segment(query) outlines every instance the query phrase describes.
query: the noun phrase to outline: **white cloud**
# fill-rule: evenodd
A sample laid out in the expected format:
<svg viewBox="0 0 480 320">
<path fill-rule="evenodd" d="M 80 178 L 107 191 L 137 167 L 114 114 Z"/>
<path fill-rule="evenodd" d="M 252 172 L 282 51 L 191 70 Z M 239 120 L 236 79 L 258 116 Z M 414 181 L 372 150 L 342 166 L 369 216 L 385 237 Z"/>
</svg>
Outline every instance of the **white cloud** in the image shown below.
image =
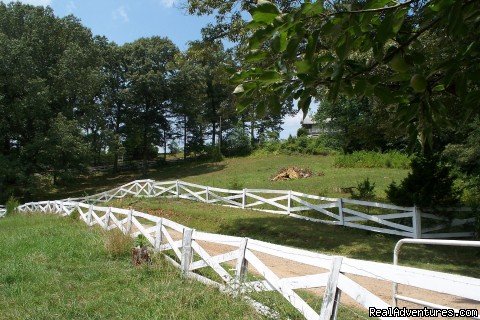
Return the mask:
<svg viewBox="0 0 480 320">
<path fill-rule="evenodd" d="M 53 0 L 17 0 L 20 2 L 26 4 L 28 4 L 36 6 L 46 6 L 51 5 L 52 1 Z M 0 0 L 0 2 L 8 3 L 12 1 L 9 0 Z"/>
<path fill-rule="evenodd" d="M 127 9 L 122 5 L 113 11 L 112 16 L 114 20 L 123 20 L 123 22 L 129 22 L 129 18 L 127 13 Z"/>
<path fill-rule="evenodd" d="M 161 0 L 161 5 L 167 8 L 170 8 L 174 6 L 178 1 L 176 0 Z"/>
</svg>

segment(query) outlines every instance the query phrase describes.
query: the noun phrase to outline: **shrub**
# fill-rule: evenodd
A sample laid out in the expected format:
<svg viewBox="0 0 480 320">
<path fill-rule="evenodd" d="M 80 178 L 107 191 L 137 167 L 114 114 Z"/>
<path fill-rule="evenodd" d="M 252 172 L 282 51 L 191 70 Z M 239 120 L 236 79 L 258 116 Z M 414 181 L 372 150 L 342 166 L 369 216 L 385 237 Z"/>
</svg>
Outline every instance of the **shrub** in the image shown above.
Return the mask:
<svg viewBox="0 0 480 320">
<path fill-rule="evenodd" d="M 386 168 L 407 169 L 410 167 L 411 159 L 406 155 L 400 152 L 396 151 L 391 151 L 386 153 L 382 153 L 370 151 L 359 151 L 349 154 L 345 154 L 338 156 L 335 160 L 334 164 L 336 167 L 347 168 Z"/>
<path fill-rule="evenodd" d="M 300 127 L 297 131 L 297 137 L 308 136 L 308 130 L 306 128 L 302 127 Z"/>
<path fill-rule="evenodd" d="M 438 156 L 433 156 L 425 157 L 419 156 L 414 158 L 411 164 L 411 171 L 405 179 L 398 185 L 394 182 L 387 188 L 386 193 L 389 200 L 397 205 L 406 206 L 418 205 L 421 208 L 433 208 L 453 206 L 459 204 L 459 192 L 454 190 L 454 182 L 455 178 L 450 174 L 450 168 L 440 163 Z"/>
<path fill-rule="evenodd" d="M 211 161 L 215 162 L 219 162 L 223 161 L 224 157 L 219 147 L 217 146 L 212 146 L 208 151 L 208 156 Z"/>
<path fill-rule="evenodd" d="M 124 257 L 129 255 L 134 243 L 133 244 L 133 240 L 130 236 L 123 234 L 119 229 L 115 229 L 111 231 L 105 232 L 104 241 L 104 245 L 106 253 L 111 257 L 114 258 Z"/>
<path fill-rule="evenodd" d="M 278 153 L 290 155 L 293 154 L 301 154 L 322 155 L 326 156 L 327 155 L 334 154 L 337 152 L 335 150 L 325 146 L 323 139 L 305 136 L 301 136 L 294 138 L 290 136 L 287 140 L 281 142 L 277 141 L 268 142 L 262 145 L 261 149 L 270 153 Z"/>
<path fill-rule="evenodd" d="M 223 142 L 222 147 L 222 153 L 226 156 L 230 157 L 231 156 L 244 156 L 248 155 L 252 152 L 252 148 L 250 138 L 247 134 L 242 126 L 238 126 L 233 130 L 229 133 Z"/>
<path fill-rule="evenodd" d="M 230 190 L 240 190 L 244 189 L 244 185 L 243 184 L 239 182 L 237 177 L 234 177 L 232 181 L 230 182 L 229 187 Z"/>
<path fill-rule="evenodd" d="M 20 204 L 18 200 L 12 196 L 8 199 L 8 200 L 6 204 L 6 211 L 7 215 L 9 215 L 16 214 L 18 211 L 18 206 L 20 206 Z"/>
<path fill-rule="evenodd" d="M 351 190 L 351 196 L 353 199 L 366 200 L 373 200 L 375 197 L 375 183 L 371 183 L 368 178 L 367 178 L 362 181 L 358 183 L 356 187 Z"/>
</svg>

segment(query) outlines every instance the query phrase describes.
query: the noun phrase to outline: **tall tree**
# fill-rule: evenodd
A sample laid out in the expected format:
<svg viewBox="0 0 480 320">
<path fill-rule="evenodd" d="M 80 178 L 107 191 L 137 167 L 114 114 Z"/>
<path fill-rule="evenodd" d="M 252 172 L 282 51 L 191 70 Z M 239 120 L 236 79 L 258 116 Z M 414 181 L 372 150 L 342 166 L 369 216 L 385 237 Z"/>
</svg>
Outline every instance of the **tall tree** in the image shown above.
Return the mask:
<svg viewBox="0 0 480 320">
<path fill-rule="evenodd" d="M 171 63 L 179 50 L 169 39 L 158 37 L 144 38 L 125 45 L 127 68 L 126 76 L 128 84 L 127 90 L 128 107 L 127 128 L 132 137 L 137 137 L 134 141 L 139 143 L 139 154 L 143 162 L 143 173 L 146 175 L 149 153 L 154 152 L 156 148 L 161 142 L 161 133 L 169 127 L 168 113 L 172 100 L 169 80 L 172 75 Z"/>
</svg>

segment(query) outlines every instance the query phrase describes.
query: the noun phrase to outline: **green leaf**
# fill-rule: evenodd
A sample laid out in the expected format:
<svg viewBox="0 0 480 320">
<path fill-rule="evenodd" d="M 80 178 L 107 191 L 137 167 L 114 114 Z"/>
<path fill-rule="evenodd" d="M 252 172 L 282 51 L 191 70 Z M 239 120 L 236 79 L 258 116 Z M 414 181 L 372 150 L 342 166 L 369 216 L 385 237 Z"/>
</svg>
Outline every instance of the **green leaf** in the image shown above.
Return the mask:
<svg viewBox="0 0 480 320">
<path fill-rule="evenodd" d="M 311 61 L 307 60 L 303 60 L 295 62 L 295 66 L 298 74 L 307 74 L 311 72 L 313 68 L 313 65 Z"/>
<path fill-rule="evenodd" d="M 397 54 L 390 60 L 389 64 L 392 69 L 397 72 L 402 73 L 408 71 L 409 67 L 405 60 L 401 54 Z"/>
<path fill-rule="evenodd" d="M 286 49 L 288 44 L 287 39 L 287 33 L 285 32 L 280 32 L 282 33 L 277 33 L 274 37 L 272 41 L 272 49 L 275 51 L 273 52 L 279 53 L 284 52 Z"/>
<path fill-rule="evenodd" d="M 258 22 L 256 23 L 261 22 L 269 24 L 273 22 L 277 16 L 279 16 L 281 12 L 280 11 L 274 4 L 269 1 L 261 0 L 259 0 L 257 6 L 254 7 L 250 12 L 251 16 L 252 14 L 253 21 Z"/>
<path fill-rule="evenodd" d="M 374 94 L 385 104 L 391 104 L 395 102 L 395 96 L 392 91 L 387 88 L 386 87 L 377 85 L 374 90 Z"/>
<path fill-rule="evenodd" d="M 302 110 L 304 117 L 308 114 L 308 111 L 312 100 L 312 96 L 309 93 L 309 92 L 304 91 L 304 92 L 300 98 L 298 105 L 299 109 Z"/>
<path fill-rule="evenodd" d="M 437 86 L 433 87 L 432 91 L 435 92 L 440 92 L 445 90 L 445 86 L 442 84 L 438 84 L 440 85 L 435 85 Z"/>
<path fill-rule="evenodd" d="M 272 70 L 266 70 L 260 75 L 259 80 L 264 84 L 269 84 L 281 82 L 283 79 L 282 75 L 276 71 Z"/>
<path fill-rule="evenodd" d="M 286 50 L 286 56 L 289 58 L 294 58 L 296 55 L 298 47 L 300 42 L 300 38 L 296 36 L 293 36 L 288 43 Z"/>
<path fill-rule="evenodd" d="M 268 53 L 264 51 L 258 50 L 252 50 L 250 53 L 245 56 L 245 61 L 250 62 L 255 62 L 260 61 L 264 59 L 268 56 Z"/>
</svg>

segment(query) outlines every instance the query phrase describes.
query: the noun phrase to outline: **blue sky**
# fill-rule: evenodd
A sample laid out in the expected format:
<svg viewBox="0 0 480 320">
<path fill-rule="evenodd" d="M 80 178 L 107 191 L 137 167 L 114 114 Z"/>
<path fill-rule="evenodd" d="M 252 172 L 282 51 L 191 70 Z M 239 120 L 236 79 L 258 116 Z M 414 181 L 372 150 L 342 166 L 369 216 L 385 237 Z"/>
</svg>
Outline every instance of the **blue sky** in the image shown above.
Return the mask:
<svg viewBox="0 0 480 320">
<path fill-rule="evenodd" d="M 52 7 L 56 15 L 61 16 L 72 14 L 79 18 L 86 27 L 90 28 L 95 35 L 102 35 L 119 44 L 133 41 L 141 37 L 147 37 L 155 35 L 168 37 L 181 49 L 185 49 L 189 41 L 201 39 L 201 28 L 214 21 L 213 17 L 202 16 L 202 17 L 188 15 L 181 7 L 182 0 L 126 0 L 122 1 L 114 0 L 23 0 L 20 2 L 36 5 L 48 6 Z M 286 118 L 281 137 L 286 138 L 290 134 L 295 135 L 300 125 L 301 115 Z M 9 2 L 4 0 L 0 1 Z"/>
</svg>

